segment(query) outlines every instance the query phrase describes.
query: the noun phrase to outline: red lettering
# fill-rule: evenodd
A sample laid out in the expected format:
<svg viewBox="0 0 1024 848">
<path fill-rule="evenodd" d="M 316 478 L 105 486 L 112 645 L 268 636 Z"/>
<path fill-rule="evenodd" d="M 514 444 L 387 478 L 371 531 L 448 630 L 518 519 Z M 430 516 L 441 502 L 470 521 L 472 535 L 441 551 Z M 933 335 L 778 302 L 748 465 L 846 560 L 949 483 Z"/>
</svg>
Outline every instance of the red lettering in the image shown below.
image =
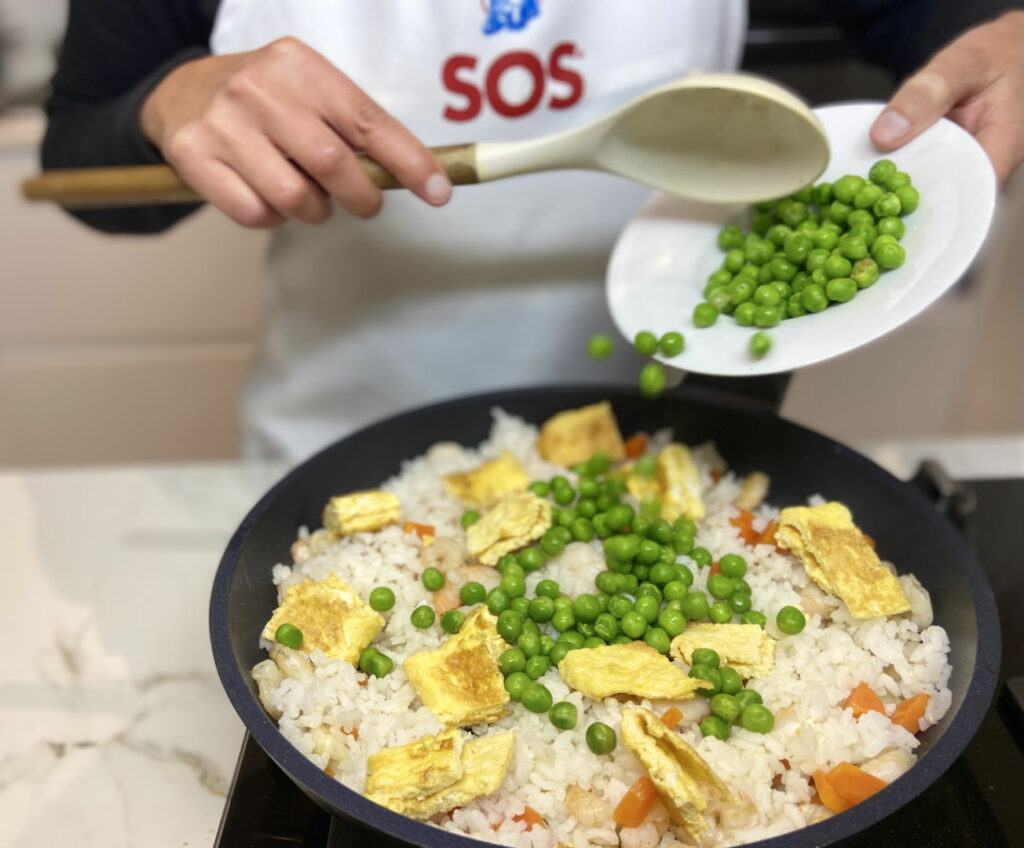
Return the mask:
<svg viewBox="0 0 1024 848">
<path fill-rule="evenodd" d="M 549 102 L 549 107 L 553 109 L 566 109 L 577 103 L 582 97 L 584 87 L 582 75 L 561 65 L 560 60 L 564 57 L 571 57 L 579 54 L 574 43 L 568 42 L 562 42 L 556 46 L 552 52 L 549 63 L 549 75 L 552 80 L 567 84 L 569 88 L 569 94 L 563 97 L 553 96 Z"/>
<path fill-rule="evenodd" d="M 533 54 L 525 51 L 516 51 L 505 54 L 494 61 L 487 73 L 486 82 L 486 91 L 489 103 L 499 115 L 511 118 L 523 116 L 534 110 L 543 98 L 545 84 L 544 71 L 539 59 Z M 533 76 L 533 91 L 525 101 L 519 104 L 510 104 L 504 100 L 499 87 L 500 79 L 506 71 L 514 67 L 523 67 Z"/>
<path fill-rule="evenodd" d="M 458 77 L 458 71 L 465 69 L 471 71 L 476 67 L 477 61 L 476 57 L 464 54 L 457 54 L 452 56 L 445 62 L 442 72 L 442 82 L 446 89 L 456 94 L 462 95 L 466 100 L 465 108 L 457 109 L 448 104 L 443 111 L 444 118 L 453 121 L 467 121 L 476 117 L 481 109 L 481 94 L 478 88 L 471 82 L 463 80 Z"/>
</svg>

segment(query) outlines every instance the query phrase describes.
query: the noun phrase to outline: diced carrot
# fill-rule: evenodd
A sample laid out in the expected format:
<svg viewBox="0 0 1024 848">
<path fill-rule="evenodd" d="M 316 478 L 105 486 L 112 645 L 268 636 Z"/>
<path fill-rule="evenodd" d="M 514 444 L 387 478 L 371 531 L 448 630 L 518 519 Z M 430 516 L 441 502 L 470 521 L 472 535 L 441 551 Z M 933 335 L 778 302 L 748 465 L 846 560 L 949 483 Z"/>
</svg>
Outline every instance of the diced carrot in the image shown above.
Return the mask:
<svg viewBox="0 0 1024 848">
<path fill-rule="evenodd" d="M 341 728 L 341 732 L 352 737 L 355 741 L 359 741 L 359 732 L 357 727 L 354 727 L 350 730 L 346 730 L 343 728 Z"/>
<path fill-rule="evenodd" d="M 614 821 L 623 827 L 636 828 L 644 821 L 657 799 L 657 790 L 652 780 L 645 776 L 637 780 L 627 791 L 617 806 L 613 814 Z"/>
<path fill-rule="evenodd" d="M 420 524 L 413 522 L 406 522 L 403 526 L 403 533 L 415 533 L 421 540 L 426 537 L 435 535 L 435 529 L 433 526 Z"/>
<path fill-rule="evenodd" d="M 782 783 L 782 774 L 774 774 L 771 783 L 772 789 L 777 789 L 781 787 Z"/>
<path fill-rule="evenodd" d="M 754 545 L 759 543 L 761 533 L 753 529 L 752 523 L 755 516 L 749 510 L 740 509 L 737 516 L 734 516 L 729 519 L 730 524 L 739 530 L 741 538 L 749 545 Z"/>
<path fill-rule="evenodd" d="M 782 758 L 780 761 L 786 771 L 790 770 L 791 768 L 790 762 L 786 758 Z"/>
<path fill-rule="evenodd" d="M 896 708 L 891 718 L 892 722 L 901 726 L 910 732 L 915 734 L 920 731 L 920 720 L 923 716 L 929 699 L 929 694 L 921 693 L 901 702 Z"/>
<path fill-rule="evenodd" d="M 828 773 L 828 781 L 837 793 L 852 805 L 865 800 L 887 786 L 887 782 L 846 761 L 840 763 Z"/>
<path fill-rule="evenodd" d="M 329 766 L 324 768 L 324 772 L 327 776 L 331 777 L 335 777 L 335 773 L 333 769 Z"/>
<path fill-rule="evenodd" d="M 670 707 L 661 717 L 662 723 L 670 730 L 675 730 L 683 715 L 681 711 L 675 707 Z"/>
<path fill-rule="evenodd" d="M 723 477 L 723 472 L 717 469 L 713 469 L 710 471 L 710 475 L 713 481 L 716 485 Z"/>
<path fill-rule="evenodd" d="M 648 438 L 645 433 L 639 432 L 628 438 L 624 443 L 624 448 L 626 456 L 631 459 L 635 459 L 643 455 L 646 450 L 648 442 Z"/>
<path fill-rule="evenodd" d="M 821 770 L 816 770 L 813 775 L 814 785 L 822 804 L 830 810 L 837 813 L 845 811 L 854 805 L 837 792 L 826 773 Z"/>
<path fill-rule="evenodd" d="M 776 533 L 779 526 L 777 522 L 772 519 L 761 534 L 758 543 L 761 544 L 776 546 Z"/>
<path fill-rule="evenodd" d="M 546 828 L 544 820 L 538 812 L 529 806 L 525 806 L 524 811 L 520 814 L 513 816 L 513 821 L 522 822 L 526 822 L 526 831 L 531 831 L 536 824 L 542 828 Z"/>
<path fill-rule="evenodd" d="M 856 719 L 869 711 L 874 711 L 885 715 L 885 708 L 883 703 L 876 693 L 862 681 L 851 692 L 843 704 L 843 708 L 851 708 Z"/>
<path fill-rule="evenodd" d="M 867 543 L 871 548 L 876 548 L 876 542 L 872 537 L 867 534 L 862 533 L 863 537 Z"/>
<path fill-rule="evenodd" d="M 718 561 L 713 561 L 709 569 L 708 577 L 722 573 Z"/>
</svg>

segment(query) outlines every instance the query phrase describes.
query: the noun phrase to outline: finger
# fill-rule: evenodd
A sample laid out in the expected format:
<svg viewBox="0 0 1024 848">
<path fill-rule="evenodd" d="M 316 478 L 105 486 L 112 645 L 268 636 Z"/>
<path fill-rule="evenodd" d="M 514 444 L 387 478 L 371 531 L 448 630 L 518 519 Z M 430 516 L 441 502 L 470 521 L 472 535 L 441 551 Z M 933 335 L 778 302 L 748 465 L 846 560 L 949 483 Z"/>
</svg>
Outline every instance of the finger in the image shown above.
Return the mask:
<svg viewBox="0 0 1024 848">
<path fill-rule="evenodd" d="M 323 77 L 327 81 L 318 91 L 318 106 L 327 123 L 332 127 L 355 149 L 365 152 L 394 174 L 401 183 L 430 205 L 441 206 L 451 197 L 451 182 L 433 155 L 411 132 L 364 92 L 350 79 L 325 61 L 331 72 Z"/>
<path fill-rule="evenodd" d="M 355 154 L 335 131 L 311 112 L 285 106 L 283 100 L 275 99 L 265 103 L 262 118 L 266 131 L 276 145 L 351 213 L 363 217 L 371 217 L 381 209 L 383 195 L 366 174 Z"/>
<path fill-rule="evenodd" d="M 979 64 L 971 51 L 946 48 L 900 87 L 871 127 L 870 136 L 873 143 L 882 150 L 891 150 L 908 142 L 949 112 L 956 104 L 984 85 L 984 81 L 979 75 Z"/>
<path fill-rule="evenodd" d="M 1024 156 L 1024 140 L 1021 135 L 1019 125 L 991 123 L 979 129 L 975 134 L 976 139 L 986 152 L 992 164 L 999 182 L 1004 182 Z"/>
<path fill-rule="evenodd" d="M 280 225 L 285 220 L 230 166 L 214 159 L 186 161 L 177 166 L 178 172 L 195 191 L 242 226 L 253 228 L 272 228 Z"/>
</svg>

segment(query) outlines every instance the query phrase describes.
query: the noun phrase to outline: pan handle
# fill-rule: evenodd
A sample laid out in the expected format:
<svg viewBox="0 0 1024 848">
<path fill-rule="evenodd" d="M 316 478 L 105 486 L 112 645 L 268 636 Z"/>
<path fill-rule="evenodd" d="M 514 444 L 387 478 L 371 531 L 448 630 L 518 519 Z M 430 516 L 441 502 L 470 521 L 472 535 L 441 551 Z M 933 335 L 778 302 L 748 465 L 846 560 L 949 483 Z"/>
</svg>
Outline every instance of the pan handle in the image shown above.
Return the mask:
<svg viewBox="0 0 1024 848">
<path fill-rule="evenodd" d="M 977 494 L 968 486 L 955 480 L 937 460 L 927 459 L 922 461 L 917 471 L 909 482 L 924 492 L 934 504 L 937 510 L 946 517 L 962 532 L 967 533 L 969 522 L 977 507 Z"/>
</svg>

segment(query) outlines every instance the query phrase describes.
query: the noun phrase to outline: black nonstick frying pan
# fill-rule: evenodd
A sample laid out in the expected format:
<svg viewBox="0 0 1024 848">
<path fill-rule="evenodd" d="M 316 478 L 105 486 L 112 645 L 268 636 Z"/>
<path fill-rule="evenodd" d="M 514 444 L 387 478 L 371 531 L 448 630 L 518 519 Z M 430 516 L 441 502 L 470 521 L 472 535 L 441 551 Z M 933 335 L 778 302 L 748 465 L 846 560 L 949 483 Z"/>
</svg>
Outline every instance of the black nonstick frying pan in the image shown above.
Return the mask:
<svg viewBox="0 0 1024 848">
<path fill-rule="evenodd" d="M 958 756 L 976 730 L 992 698 L 1000 660 L 998 620 L 991 590 L 965 540 L 920 492 L 839 443 L 781 419 L 754 403 L 708 399 L 691 390 L 649 401 L 630 390 L 593 387 L 550 387 L 475 395 L 411 411 L 372 425 L 334 444 L 292 471 L 256 504 L 230 540 L 215 577 L 210 606 L 210 631 L 217 669 L 228 696 L 249 731 L 270 756 L 319 806 L 367 830 L 366 843 L 453 847 L 489 845 L 404 817 L 377 805 L 324 774 L 286 741 L 259 703 L 248 671 L 267 655 L 258 646 L 259 634 L 277 604 L 270 571 L 277 562 L 290 562 L 289 548 L 300 525 L 320 526 L 322 507 L 332 495 L 375 486 L 399 470 L 400 461 L 418 455 L 439 440 L 475 445 L 488 437 L 492 409 L 497 406 L 537 424 L 559 411 L 610 399 L 623 434 L 671 426 L 680 440 L 692 444 L 713 439 L 732 469 L 741 474 L 760 469 L 771 475 L 770 501 L 780 505 L 802 503 L 815 492 L 848 504 L 862 529 L 876 539 L 879 551 L 903 572 L 914 572 L 931 594 L 935 619 L 950 634 L 953 703 L 944 720 L 921 735 L 920 760 L 908 773 L 869 800 L 824 822 L 787 835 L 755 843 L 762 848 L 793 848 L 846 843 L 923 792 Z"/>
</svg>

